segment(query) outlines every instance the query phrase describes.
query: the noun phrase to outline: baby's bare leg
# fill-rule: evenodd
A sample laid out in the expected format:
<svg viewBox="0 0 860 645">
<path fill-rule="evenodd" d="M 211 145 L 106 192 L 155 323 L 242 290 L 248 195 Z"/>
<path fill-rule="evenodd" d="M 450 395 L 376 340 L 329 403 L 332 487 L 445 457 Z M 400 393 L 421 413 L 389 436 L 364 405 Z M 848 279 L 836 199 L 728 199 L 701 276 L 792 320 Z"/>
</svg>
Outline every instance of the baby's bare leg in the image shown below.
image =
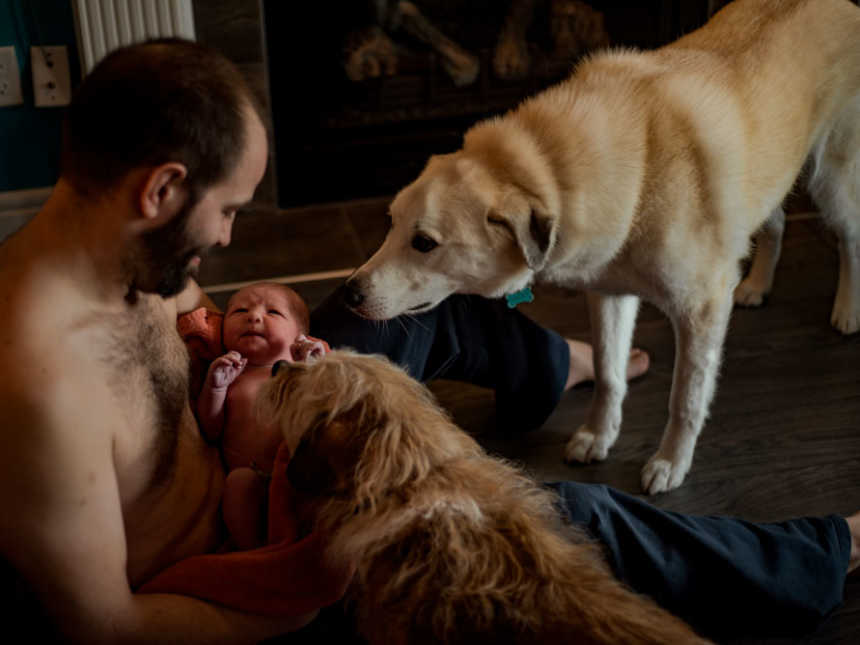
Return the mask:
<svg viewBox="0 0 860 645">
<path fill-rule="evenodd" d="M 243 467 L 232 470 L 226 478 L 222 502 L 222 514 L 229 533 L 238 550 L 247 550 L 261 547 L 264 543 L 266 512 L 266 500 L 267 486 L 265 480 L 251 468 Z"/>
</svg>

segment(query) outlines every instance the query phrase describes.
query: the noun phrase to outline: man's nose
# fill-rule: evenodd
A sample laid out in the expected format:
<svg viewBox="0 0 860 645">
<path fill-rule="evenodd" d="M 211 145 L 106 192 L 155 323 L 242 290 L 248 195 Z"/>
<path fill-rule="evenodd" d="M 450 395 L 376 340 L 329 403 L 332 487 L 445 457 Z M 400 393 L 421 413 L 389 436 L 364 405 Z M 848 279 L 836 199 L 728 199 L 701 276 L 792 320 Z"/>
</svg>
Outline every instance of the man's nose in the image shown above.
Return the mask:
<svg viewBox="0 0 860 645">
<path fill-rule="evenodd" d="M 222 247 L 226 247 L 230 244 L 231 240 L 231 235 L 233 222 L 232 218 L 228 220 L 224 221 L 220 234 L 217 241 L 217 245 Z"/>
</svg>

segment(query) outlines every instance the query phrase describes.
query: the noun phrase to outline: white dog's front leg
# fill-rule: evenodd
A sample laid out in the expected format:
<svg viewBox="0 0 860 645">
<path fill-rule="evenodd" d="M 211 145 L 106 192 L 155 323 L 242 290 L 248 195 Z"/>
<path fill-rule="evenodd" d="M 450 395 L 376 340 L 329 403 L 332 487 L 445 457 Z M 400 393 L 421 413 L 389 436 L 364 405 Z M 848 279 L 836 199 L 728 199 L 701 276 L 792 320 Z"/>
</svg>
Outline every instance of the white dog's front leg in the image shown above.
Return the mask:
<svg viewBox="0 0 860 645">
<path fill-rule="evenodd" d="M 565 460 L 585 463 L 605 459 L 619 432 L 622 418 L 622 405 L 627 389 L 626 373 L 639 301 L 637 296 L 610 296 L 588 292 L 588 302 L 591 324 L 595 371 L 595 388 L 586 423 L 578 428 L 566 445 Z"/>
<path fill-rule="evenodd" d="M 832 311 L 831 322 L 836 328 L 844 334 L 851 334 L 860 331 L 860 239 L 845 235 L 840 239 L 839 248 L 840 263 L 837 290 Z"/>
<path fill-rule="evenodd" d="M 649 495 L 671 490 L 680 486 L 690 468 L 697 438 L 704 424 L 715 389 L 722 348 L 732 303 L 728 295 L 721 301 L 713 300 L 683 315 L 673 317 L 676 342 L 676 355 L 669 409 L 670 416 L 658 449 L 642 470 L 642 487 Z"/>
<path fill-rule="evenodd" d="M 755 236 L 755 252 L 752 265 L 747 276 L 736 288 L 734 294 L 734 300 L 737 304 L 745 306 L 757 306 L 762 304 L 764 298 L 771 290 L 773 285 L 775 272 L 781 252 L 782 240 L 785 227 L 785 214 L 783 209 L 780 205 L 770 215 Z"/>
</svg>

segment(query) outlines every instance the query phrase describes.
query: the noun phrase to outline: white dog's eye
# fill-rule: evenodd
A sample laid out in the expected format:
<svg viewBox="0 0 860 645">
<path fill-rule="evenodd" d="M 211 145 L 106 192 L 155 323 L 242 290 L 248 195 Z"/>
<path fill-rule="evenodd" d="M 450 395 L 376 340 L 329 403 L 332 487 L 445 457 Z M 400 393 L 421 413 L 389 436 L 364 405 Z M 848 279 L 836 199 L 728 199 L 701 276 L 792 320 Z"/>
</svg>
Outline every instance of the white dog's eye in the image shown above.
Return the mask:
<svg viewBox="0 0 860 645">
<path fill-rule="evenodd" d="M 416 234 L 413 238 L 411 244 L 412 248 L 422 253 L 428 253 L 438 246 L 437 242 L 428 236 L 421 234 Z"/>
</svg>

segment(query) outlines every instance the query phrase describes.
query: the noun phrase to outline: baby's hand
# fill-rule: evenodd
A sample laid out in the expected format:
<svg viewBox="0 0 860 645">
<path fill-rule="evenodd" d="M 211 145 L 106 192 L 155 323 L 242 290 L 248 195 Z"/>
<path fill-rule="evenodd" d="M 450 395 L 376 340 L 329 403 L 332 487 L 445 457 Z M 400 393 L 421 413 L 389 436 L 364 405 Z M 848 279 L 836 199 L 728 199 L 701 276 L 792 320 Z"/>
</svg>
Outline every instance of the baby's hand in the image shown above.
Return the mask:
<svg viewBox="0 0 860 645">
<path fill-rule="evenodd" d="M 309 339 L 306 335 L 299 335 L 290 348 L 290 352 L 294 362 L 298 362 L 305 361 L 310 358 L 317 358 L 322 357 L 325 353 L 325 346 L 321 341 Z"/>
<path fill-rule="evenodd" d="M 222 389 L 228 387 L 243 371 L 247 363 L 247 359 L 242 357 L 240 353 L 236 351 L 229 351 L 229 352 L 215 359 L 210 366 L 207 377 L 207 381 L 210 387 L 214 389 Z"/>
</svg>

